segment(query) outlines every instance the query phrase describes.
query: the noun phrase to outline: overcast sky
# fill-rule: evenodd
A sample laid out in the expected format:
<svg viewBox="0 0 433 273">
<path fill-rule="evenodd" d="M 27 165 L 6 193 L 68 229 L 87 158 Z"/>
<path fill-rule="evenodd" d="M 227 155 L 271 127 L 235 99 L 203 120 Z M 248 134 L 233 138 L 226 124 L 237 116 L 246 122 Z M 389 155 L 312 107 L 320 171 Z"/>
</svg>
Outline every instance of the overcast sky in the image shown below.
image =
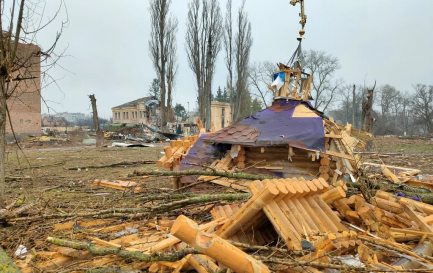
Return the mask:
<svg viewBox="0 0 433 273">
<path fill-rule="evenodd" d="M 66 55 L 50 73 L 58 82 L 46 88 L 41 93 L 54 112 L 79 112 L 90 113 L 90 104 L 87 95 L 92 93 L 96 95 L 100 116 L 110 118 L 112 107 L 147 95 L 152 79 L 156 76 L 149 56 L 148 41 L 150 33 L 149 3 L 145 0 L 116 1 L 112 0 L 66 0 L 69 22 L 57 47 L 58 53 L 66 49 Z M 433 84 L 433 0 L 306 0 L 306 11 L 308 18 L 303 48 L 325 51 L 339 59 L 341 67 L 336 76 L 348 83 L 373 84 L 376 79 L 379 86 L 388 83 L 402 91 L 411 92 L 413 83 Z M 287 61 L 297 46 L 296 38 L 299 27 L 299 7 L 289 6 L 289 0 L 246 0 L 246 9 L 251 21 L 254 42 L 251 57 L 251 62 L 270 61 L 274 63 Z M 186 59 L 185 42 L 186 21 L 188 0 L 174 0 L 170 11 L 179 19 L 178 36 L 178 63 L 179 67 L 174 94 L 174 103 L 189 104 L 191 111 L 196 105 L 196 88 L 193 76 Z M 44 47 L 49 45 L 60 25 L 58 20 L 37 37 L 37 42 Z M 226 77 L 223 54 L 220 52 L 213 89 L 224 85 Z M 45 12 L 49 17 L 58 8 L 58 2 L 49 0 Z M 233 6 L 236 10 L 243 1 L 234 0 Z M 221 8 L 225 13 L 225 0 L 221 0 Z M 59 18 L 66 19 L 66 14 L 63 10 Z"/>
</svg>

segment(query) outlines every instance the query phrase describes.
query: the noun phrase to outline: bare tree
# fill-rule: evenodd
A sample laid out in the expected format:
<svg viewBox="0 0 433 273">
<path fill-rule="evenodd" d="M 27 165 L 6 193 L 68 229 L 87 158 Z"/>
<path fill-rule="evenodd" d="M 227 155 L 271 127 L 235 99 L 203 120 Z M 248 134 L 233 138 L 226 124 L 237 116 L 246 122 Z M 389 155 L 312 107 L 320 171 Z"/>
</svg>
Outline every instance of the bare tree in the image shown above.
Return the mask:
<svg viewBox="0 0 433 273">
<path fill-rule="evenodd" d="M 390 114 L 391 111 L 393 106 L 397 101 L 399 99 L 400 95 L 399 91 L 394 87 L 390 85 L 387 84 L 380 88 L 379 92 L 379 101 L 381 109 L 381 113 L 384 118 L 386 118 L 388 114 Z"/>
<path fill-rule="evenodd" d="M 233 91 L 234 73 L 233 68 L 234 70 L 234 48 L 233 33 L 232 4 L 232 0 L 228 0 L 226 4 L 226 13 L 224 25 L 224 36 L 223 34 L 224 41 L 225 61 L 228 74 L 226 86 L 230 96 L 233 96 Z"/>
<path fill-rule="evenodd" d="M 171 29 L 170 33 L 167 38 L 168 38 L 167 47 L 168 47 L 167 62 L 167 106 L 168 120 L 174 121 L 174 112 L 172 108 L 173 98 L 173 91 L 175 83 L 175 79 L 177 72 L 177 67 L 178 69 L 176 57 L 177 53 L 176 32 L 177 27 L 176 27 L 178 23 L 176 19 L 172 19 L 169 24 L 170 24 L 169 30 Z"/>
<path fill-rule="evenodd" d="M 198 92 L 199 115 L 205 124 L 206 130 L 210 130 L 211 126 L 211 96 L 212 82 L 215 69 L 215 64 L 217 56 L 221 48 L 221 40 L 223 32 L 222 26 L 223 24 L 219 2 L 216 0 L 191 0 L 189 4 L 188 18 L 186 38 L 186 50 L 190 67 L 195 75 Z"/>
<path fill-rule="evenodd" d="M 249 82 L 256 92 L 253 92 L 254 95 L 258 96 L 265 107 L 268 107 L 269 102 L 272 100 L 272 93 L 268 91 L 268 86 L 273 80 L 273 75 L 275 71 L 275 67 L 272 63 L 265 61 L 266 62 L 255 63 L 250 66 L 249 73 Z"/>
<path fill-rule="evenodd" d="M 433 86 L 429 86 L 422 84 L 418 84 L 414 87 L 415 89 L 415 93 L 412 99 L 412 106 L 413 110 L 412 110 L 414 117 L 423 123 L 425 133 L 433 133 Z"/>
<path fill-rule="evenodd" d="M 304 61 L 304 66 L 307 72 L 313 75 L 313 89 L 314 107 L 322 111 L 325 111 L 334 99 L 337 90 L 341 84 L 341 83 L 332 79 L 337 69 L 339 69 L 339 62 L 337 58 L 325 53 L 321 51 L 310 50 L 305 53 L 303 63 Z"/>
<path fill-rule="evenodd" d="M 63 7 L 63 3 L 61 2 L 57 11 L 50 19 L 46 18 L 44 12 L 37 11 L 38 6 L 42 3 L 22 0 L 16 1 L 9 3 L 0 2 L 0 29 L 2 32 L 0 39 L 0 201 L 4 201 L 5 187 L 5 167 L 6 137 L 6 127 L 8 122 L 14 135 L 12 118 L 9 111 L 8 104 L 10 100 L 17 99 L 28 88 L 40 95 L 41 87 L 41 63 L 44 63 L 44 74 L 48 70 L 56 63 L 60 56 L 53 53 L 65 22 L 62 22 L 62 27 L 55 37 L 52 45 L 45 50 L 42 50 L 34 44 L 36 41 L 36 36 L 55 20 Z M 7 14 L 5 4 L 10 8 L 10 13 Z"/>
<path fill-rule="evenodd" d="M 248 88 L 249 65 L 251 48 L 253 42 L 251 34 L 251 24 L 248 18 L 248 16 L 244 9 L 245 1 L 238 11 L 237 22 L 237 32 L 235 35 L 235 50 L 236 72 L 236 89 L 234 95 L 234 107 L 232 110 L 233 116 L 233 120 L 236 121 L 249 114 L 251 99 Z"/>
<path fill-rule="evenodd" d="M 152 58 L 153 64 L 158 76 L 160 83 L 160 98 L 161 120 L 161 127 L 166 125 L 171 106 L 172 91 L 176 69 L 175 65 L 176 55 L 176 41 L 175 37 L 177 29 L 177 19 L 169 15 L 169 9 L 171 4 L 171 0 L 150 0 L 151 33 L 151 37 L 149 41 L 150 54 Z"/>
<path fill-rule="evenodd" d="M 341 106 L 344 113 L 344 118 L 342 121 L 343 123 L 347 123 L 351 114 L 351 106 L 352 86 L 350 85 L 346 85 L 342 87 L 339 93 L 340 98 L 342 106 L 341 104 Z"/>
</svg>

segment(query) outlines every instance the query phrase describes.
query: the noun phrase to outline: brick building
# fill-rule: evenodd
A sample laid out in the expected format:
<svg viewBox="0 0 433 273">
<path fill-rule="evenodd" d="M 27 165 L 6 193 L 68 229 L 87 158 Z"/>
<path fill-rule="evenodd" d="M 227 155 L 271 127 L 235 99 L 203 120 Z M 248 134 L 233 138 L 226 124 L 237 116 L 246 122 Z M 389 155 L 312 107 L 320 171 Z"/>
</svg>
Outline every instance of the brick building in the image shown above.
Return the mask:
<svg viewBox="0 0 433 273">
<path fill-rule="evenodd" d="M 152 97 L 144 97 L 142 98 L 128 102 L 118 106 L 112 108 L 113 122 L 115 124 L 127 124 L 131 125 L 142 124 L 157 124 L 159 120 L 159 102 Z"/>
<path fill-rule="evenodd" d="M 33 44 L 19 44 L 17 55 L 18 62 L 23 63 L 18 71 L 14 72 L 9 83 L 9 93 L 13 90 L 13 95 L 8 99 L 7 103 L 11 119 L 12 126 L 15 133 L 20 135 L 24 134 L 41 134 L 41 98 L 40 94 L 41 86 L 40 47 Z M 7 134 L 12 132 L 9 120 L 7 120 L 6 130 Z"/>
</svg>

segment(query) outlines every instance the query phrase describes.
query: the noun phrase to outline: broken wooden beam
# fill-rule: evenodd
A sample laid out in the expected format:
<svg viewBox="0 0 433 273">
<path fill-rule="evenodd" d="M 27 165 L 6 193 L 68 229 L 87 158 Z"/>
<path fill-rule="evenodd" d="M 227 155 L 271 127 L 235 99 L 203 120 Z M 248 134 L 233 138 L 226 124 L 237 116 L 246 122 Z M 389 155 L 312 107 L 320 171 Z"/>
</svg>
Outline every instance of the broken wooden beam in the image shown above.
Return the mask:
<svg viewBox="0 0 433 273">
<path fill-rule="evenodd" d="M 236 272 L 247 273 L 266 273 L 271 272 L 266 265 L 247 254 L 227 241 L 214 234 L 210 234 L 202 231 L 201 232 L 197 223 L 185 216 L 181 215 L 176 220 L 171 230 L 172 234 L 197 250 L 221 263 Z"/>
</svg>

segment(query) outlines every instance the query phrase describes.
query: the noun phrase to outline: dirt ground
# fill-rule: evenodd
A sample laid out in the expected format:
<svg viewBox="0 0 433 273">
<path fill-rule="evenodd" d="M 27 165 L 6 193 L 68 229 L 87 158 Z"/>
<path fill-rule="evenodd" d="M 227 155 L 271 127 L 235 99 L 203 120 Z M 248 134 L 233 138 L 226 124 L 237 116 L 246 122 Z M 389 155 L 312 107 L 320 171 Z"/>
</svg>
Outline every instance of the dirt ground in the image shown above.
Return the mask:
<svg viewBox="0 0 433 273">
<path fill-rule="evenodd" d="M 47 145 L 40 147 L 33 145 L 24 149 L 23 153 L 14 146 L 9 147 L 7 155 L 7 173 L 8 178 L 7 193 L 8 203 L 17 202 L 17 206 L 24 204 L 38 203 L 37 211 L 45 212 L 69 212 L 119 207 L 135 207 L 139 205 L 139 196 L 133 193 L 98 187 L 91 187 L 89 183 L 95 179 L 122 180 L 135 180 L 127 177 L 135 170 L 157 168 L 154 164 L 121 166 L 106 168 L 85 168 L 91 165 L 96 166 L 127 161 L 128 162 L 144 160 L 154 161 L 160 159 L 164 144 L 157 144 L 153 148 L 98 148 L 79 146 Z M 407 140 L 383 137 L 374 140 L 374 150 L 380 153 L 394 153 L 387 156 L 368 155 L 364 157 L 368 161 L 421 169 L 426 174 L 433 174 L 433 140 Z M 25 223 L 8 226 L 0 224 L 0 238 L 1 246 L 7 250 L 11 255 L 20 243 L 30 248 L 43 249 L 45 238 L 52 232 L 53 220 L 42 224 Z M 153 178 L 148 180 L 143 184 L 147 189 L 146 194 L 153 191 L 160 191 L 172 186 L 169 179 Z M 68 168 L 79 168 L 74 170 Z"/>
<path fill-rule="evenodd" d="M 364 156 L 364 160 L 377 163 L 382 163 L 404 167 L 420 169 L 423 174 L 433 174 L 433 139 L 402 139 L 394 137 L 376 137 L 373 143 L 373 150 L 379 154 L 384 154 L 380 156 Z M 389 153 L 389 155 L 385 155 Z"/>
<path fill-rule="evenodd" d="M 139 181 L 139 178 L 127 178 L 136 169 L 156 168 L 155 164 L 141 165 L 133 165 L 105 168 L 88 168 L 84 166 L 98 166 L 121 162 L 145 161 L 154 161 L 160 158 L 163 145 L 156 143 L 156 147 L 136 148 L 99 148 L 79 146 L 75 147 L 46 147 L 39 149 L 32 148 L 24 150 L 24 154 L 14 147 L 9 147 L 7 155 L 7 176 L 9 176 L 6 195 L 9 204 L 18 200 L 17 205 L 37 203 L 41 212 L 65 212 L 102 209 L 116 207 L 137 207 L 137 195 L 132 192 L 127 192 L 98 187 L 93 187 L 89 184 L 95 179 L 120 180 L 131 180 Z M 2 227 L 0 222 L 0 241 L 3 247 L 11 253 L 18 245 L 23 244 L 30 248 L 42 243 L 52 229 L 52 222 L 42 225 L 27 224 Z M 144 185 L 150 193 L 154 189 L 171 187 L 170 179 L 147 179 Z M 70 168 L 79 168 L 74 170 L 67 170 Z"/>
</svg>

